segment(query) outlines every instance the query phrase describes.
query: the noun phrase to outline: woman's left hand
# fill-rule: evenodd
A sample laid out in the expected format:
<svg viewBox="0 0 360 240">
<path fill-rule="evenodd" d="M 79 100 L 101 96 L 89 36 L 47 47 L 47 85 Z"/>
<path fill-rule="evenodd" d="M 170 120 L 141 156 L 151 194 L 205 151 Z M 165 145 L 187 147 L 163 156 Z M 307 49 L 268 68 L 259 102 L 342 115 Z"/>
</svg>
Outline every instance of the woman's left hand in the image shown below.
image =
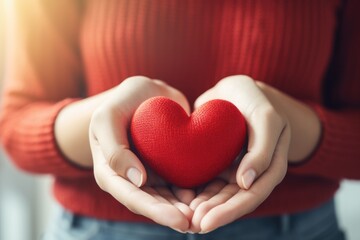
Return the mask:
<svg viewBox="0 0 360 240">
<path fill-rule="evenodd" d="M 297 116 L 305 115 L 299 120 L 312 121 L 308 123 L 300 123 L 312 127 L 318 127 L 314 139 L 309 140 L 307 135 L 301 136 L 296 136 L 296 143 L 303 138 L 307 141 L 317 143 L 320 135 L 320 124 L 315 114 L 307 107 L 286 95 L 262 83 L 255 81 L 249 77 L 240 75 L 225 78 L 212 88 L 200 96 L 195 103 L 195 108 L 212 99 L 222 99 L 233 103 L 245 117 L 248 128 L 248 148 L 239 166 L 234 166 L 223 174 L 216 180 L 206 186 L 202 192 L 191 202 L 190 206 L 194 211 L 191 228 L 192 232 L 208 232 L 233 221 L 255 210 L 270 194 L 273 190 L 283 179 L 286 174 L 289 156 L 289 149 L 292 141 L 291 132 L 293 128 L 292 123 Z M 308 149 L 292 149 L 291 155 L 297 161 L 314 149 L 311 145 Z M 299 131 L 300 126 L 294 126 L 295 131 Z M 310 114 L 310 120 L 306 118 Z M 290 111 L 290 116 L 286 113 Z"/>
</svg>

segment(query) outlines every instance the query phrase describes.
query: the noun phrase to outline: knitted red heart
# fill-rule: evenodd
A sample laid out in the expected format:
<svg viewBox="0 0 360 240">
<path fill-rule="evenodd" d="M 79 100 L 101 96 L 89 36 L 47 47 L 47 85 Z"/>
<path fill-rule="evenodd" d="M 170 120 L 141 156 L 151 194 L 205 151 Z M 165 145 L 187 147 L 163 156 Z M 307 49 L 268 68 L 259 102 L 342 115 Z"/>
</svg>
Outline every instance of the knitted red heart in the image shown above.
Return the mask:
<svg viewBox="0 0 360 240">
<path fill-rule="evenodd" d="M 158 174 L 169 182 L 181 187 L 188 188 L 198 186 L 207 182 L 216 176 L 228 167 L 235 159 L 240 152 L 245 142 L 246 134 L 246 126 L 244 118 L 237 108 L 232 103 L 222 100 L 212 100 L 201 106 L 197 109 L 189 116 L 179 104 L 165 97 L 154 97 L 141 104 L 134 114 L 132 120 L 130 130 L 131 135 L 134 146 L 140 158 L 144 161 Z"/>
</svg>

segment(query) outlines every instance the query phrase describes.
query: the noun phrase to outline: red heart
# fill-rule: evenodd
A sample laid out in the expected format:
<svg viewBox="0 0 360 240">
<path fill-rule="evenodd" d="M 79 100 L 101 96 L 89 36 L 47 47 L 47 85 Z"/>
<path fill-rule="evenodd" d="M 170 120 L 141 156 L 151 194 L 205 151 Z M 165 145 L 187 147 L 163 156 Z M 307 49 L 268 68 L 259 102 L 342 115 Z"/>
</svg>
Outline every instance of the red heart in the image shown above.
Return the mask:
<svg viewBox="0 0 360 240">
<path fill-rule="evenodd" d="M 131 135 L 134 146 L 140 158 L 144 161 L 158 174 L 168 181 L 178 186 L 187 188 L 197 186 L 207 182 L 216 176 L 229 166 L 235 159 L 240 152 L 245 142 L 246 134 L 246 126 L 245 121 L 241 113 L 232 103 L 222 100 L 212 100 L 201 106 L 197 109 L 189 116 L 179 104 L 165 97 L 154 97 L 142 103 L 133 115 L 130 130 Z"/>
</svg>

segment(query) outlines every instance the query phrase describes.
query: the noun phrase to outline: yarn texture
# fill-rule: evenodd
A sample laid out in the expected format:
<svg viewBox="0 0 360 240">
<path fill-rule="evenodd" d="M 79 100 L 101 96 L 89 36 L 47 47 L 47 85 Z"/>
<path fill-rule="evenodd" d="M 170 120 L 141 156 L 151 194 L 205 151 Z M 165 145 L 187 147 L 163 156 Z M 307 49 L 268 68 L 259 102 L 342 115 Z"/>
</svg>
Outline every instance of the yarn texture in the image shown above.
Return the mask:
<svg viewBox="0 0 360 240">
<path fill-rule="evenodd" d="M 212 179 L 225 169 L 234 161 L 244 145 L 246 137 L 246 125 L 245 120 L 241 113 L 232 103 L 222 100 L 213 100 L 206 103 L 197 109 L 189 116 L 179 104 L 165 97 L 154 97 L 141 104 L 133 116 L 130 129 L 133 144 L 142 161 L 149 165 L 152 169 L 166 180 L 180 187 L 184 187 L 188 188 L 197 186 L 205 183 Z"/>
</svg>

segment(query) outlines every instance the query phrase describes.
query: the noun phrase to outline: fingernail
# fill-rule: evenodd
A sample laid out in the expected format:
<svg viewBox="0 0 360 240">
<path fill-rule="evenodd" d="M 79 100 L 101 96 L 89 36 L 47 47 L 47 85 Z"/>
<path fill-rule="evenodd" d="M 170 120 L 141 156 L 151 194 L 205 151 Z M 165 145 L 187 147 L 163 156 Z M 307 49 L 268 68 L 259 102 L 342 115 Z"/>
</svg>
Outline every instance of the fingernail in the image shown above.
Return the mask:
<svg viewBox="0 0 360 240">
<path fill-rule="evenodd" d="M 256 176 L 256 172 L 252 169 L 250 169 L 244 174 L 243 174 L 242 178 L 242 182 L 245 188 L 245 189 L 249 189 L 252 184 L 254 181 Z"/>
<path fill-rule="evenodd" d="M 138 187 L 140 187 L 142 183 L 142 176 L 141 172 L 137 169 L 133 167 L 132 167 L 128 169 L 126 174 L 128 179 L 135 185 Z"/>
</svg>

